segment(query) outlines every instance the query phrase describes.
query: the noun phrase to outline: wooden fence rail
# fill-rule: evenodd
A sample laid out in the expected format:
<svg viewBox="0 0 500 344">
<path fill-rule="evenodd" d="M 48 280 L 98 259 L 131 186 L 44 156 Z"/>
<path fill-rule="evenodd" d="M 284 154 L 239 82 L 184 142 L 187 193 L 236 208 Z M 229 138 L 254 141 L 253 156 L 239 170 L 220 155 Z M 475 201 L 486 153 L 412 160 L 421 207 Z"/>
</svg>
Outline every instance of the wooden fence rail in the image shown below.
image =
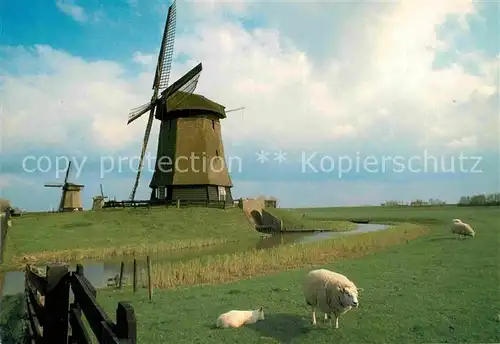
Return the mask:
<svg viewBox="0 0 500 344">
<path fill-rule="evenodd" d="M 142 207 L 148 207 L 146 208 L 163 206 L 170 207 L 191 207 L 195 206 L 206 207 L 218 208 L 222 209 L 229 208 L 234 206 L 233 202 L 221 201 L 193 200 L 172 200 L 160 199 L 158 200 L 136 200 L 132 201 L 128 200 L 122 201 L 116 201 L 112 200 L 104 202 L 103 208 L 116 208 L 135 207 L 133 208 Z"/>
<path fill-rule="evenodd" d="M 93 343 L 82 318 L 82 313 L 99 344 L 137 344 L 135 313 L 133 307 L 128 302 L 119 302 L 116 311 L 116 323 L 113 323 L 97 302 L 96 297 L 96 290 L 84 275 L 82 266 L 78 264 L 75 272 L 69 271 L 68 266 L 63 264 L 53 264 L 47 267 L 45 276 L 36 273 L 30 265 L 26 265 L 25 278 L 25 292 L 27 316 L 28 320 L 27 332 L 28 342 L 34 344 L 89 344 Z M 73 301 L 70 305 L 70 290 L 73 294 Z"/>
</svg>

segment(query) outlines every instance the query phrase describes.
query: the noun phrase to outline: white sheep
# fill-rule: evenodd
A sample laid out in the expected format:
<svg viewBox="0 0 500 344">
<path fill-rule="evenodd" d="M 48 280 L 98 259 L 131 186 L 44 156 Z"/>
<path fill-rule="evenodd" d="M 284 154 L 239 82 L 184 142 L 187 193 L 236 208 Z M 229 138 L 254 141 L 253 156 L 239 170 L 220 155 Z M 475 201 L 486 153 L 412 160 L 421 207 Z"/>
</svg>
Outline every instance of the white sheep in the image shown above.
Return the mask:
<svg viewBox="0 0 500 344">
<path fill-rule="evenodd" d="M 464 236 L 464 237 L 468 236 L 475 237 L 475 232 L 471 227 L 469 224 L 463 222 L 459 219 L 455 219 L 453 220 L 452 229 L 452 233 L 456 234 L 460 237 Z"/>
<path fill-rule="evenodd" d="M 260 309 L 254 310 L 232 310 L 222 314 L 218 317 L 216 323 L 216 327 L 221 328 L 238 328 L 244 325 L 253 324 L 260 320 L 264 320 L 264 314 L 263 307 L 258 308 Z"/>
<path fill-rule="evenodd" d="M 363 288 L 357 288 L 356 285 L 345 276 L 325 269 L 311 270 L 307 275 L 303 283 L 303 290 L 306 302 L 312 309 L 312 324 L 316 326 L 316 308 L 325 313 L 325 320 L 330 319 L 330 326 L 332 326 L 332 315 L 335 319 L 335 328 L 339 327 L 338 322 L 338 318 L 347 312 L 353 307 L 358 307 L 358 292 L 362 292 Z"/>
</svg>

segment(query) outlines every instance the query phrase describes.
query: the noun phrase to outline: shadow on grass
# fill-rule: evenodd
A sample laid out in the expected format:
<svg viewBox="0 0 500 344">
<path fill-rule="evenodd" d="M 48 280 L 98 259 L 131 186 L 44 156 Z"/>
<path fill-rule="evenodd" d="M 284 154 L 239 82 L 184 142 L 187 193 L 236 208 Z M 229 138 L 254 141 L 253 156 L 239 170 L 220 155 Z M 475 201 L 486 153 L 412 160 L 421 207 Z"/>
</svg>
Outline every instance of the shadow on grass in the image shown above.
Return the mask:
<svg viewBox="0 0 500 344">
<path fill-rule="evenodd" d="M 448 237 L 436 237 L 427 239 L 426 241 L 435 241 L 450 240 L 450 241 L 453 240 L 457 241 L 459 239 L 455 237 L 451 237 L 447 236 Z"/>
<path fill-rule="evenodd" d="M 301 316 L 290 314 L 279 313 L 277 314 L 266 314 L 265 319 L 254 324 L 247 326 L 259 333 L 261 337 L 273 338 L 274 339 L 281 343 L 287 343 L 299 336 L 308 333 L 310 329 L 309 323 Z"/>
<path fill-rule="evenodd" d="M 1 300 L 0 311 L 0 343 L 19 344 L 24 342 L 24 338 L 25 320 L 24 315 L 25 311 L 24 294 L 20 293 L 15 295 L 4 296 Z"/>
</svg>

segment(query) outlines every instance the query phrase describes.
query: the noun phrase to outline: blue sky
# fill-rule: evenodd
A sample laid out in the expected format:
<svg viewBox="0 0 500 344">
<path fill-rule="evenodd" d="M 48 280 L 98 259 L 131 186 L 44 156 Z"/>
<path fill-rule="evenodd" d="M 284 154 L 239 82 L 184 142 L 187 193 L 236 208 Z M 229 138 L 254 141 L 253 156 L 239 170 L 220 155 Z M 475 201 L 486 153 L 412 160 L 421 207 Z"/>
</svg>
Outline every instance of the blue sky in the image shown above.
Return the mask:
<svg viewBox="0 0 500 344">
<path fill-rule="evenodd" d="M 235 196 L 271 195 L 280 198 L 282 206 L 312 206 L 376 204 L 388 199 L 438 198 L 453 201 L 463 194 L 499 191 L 499 109 L 500 3 L 472 3 L 466 0 L 442 1 L 439 6 L 415 0 L 398 3 L 244 2 L 189 2 L 178 0 L 175 52 L 171 81 L 202 61 L 204 68 L 196 91 L 232 109 L 243 105 L 246 110 L 229 113 L 222 125 L 226 156 L 233 160 L 232 176 Z M 1 126 L 0 195 L 27 209 L 47 209 L 58 204 L 59 190 L 43 188 L 43 183 L 61 180 L 54 167 L 57 157 L 67 157 L 84 164 L 79 174 L 73 171 L 72 179 L 85 184 L 84 201 L 88 207 L 102 182 L 106 194 L 119 199 L 128 198 L 135 174 L 127 164 L 103 174 L 102 160 L 137 157 L 145 124 L 144 118 L 126 126 L 128 109 L 149 101 L 155 61 L 169 3 L 157 0 L 115 1 L 15 1 L 1 2 L 0 68 Z M 429 153 L 448 166 L 461 156 L 470 158 L 463 171 L 411 171 L 410 161 L 418 161 Z M 22 170 L 23 159 L 32 156 L 35 160 L 45 156 L 53 165 L 49 172 Z M 320 170 L 320 159 L 337 164 L 329 171 L 303 172 L 302 156 L 317 152 L 312 164 Z M 150 172 L 143 172 L 138 196 L 147 197 Z M 361 167 L 340 172 L 339 159 L 345 161 L 361 161 Z M 155 155 L 158 125 L 155 123 L 148 150 Z M 267 150 L 271 160 L 259 164 L 256 151 Z M 283 165 L 273 160 L 274 152 L 287 152 Z M 399 170 L 388 162 L 382 172 L 382 160 L 399 159 Z M 376 161 L 377 168 L 363 168 L 365 159 Z M 475 160 L 477 173 L 470 173 Z"/>
</svg>

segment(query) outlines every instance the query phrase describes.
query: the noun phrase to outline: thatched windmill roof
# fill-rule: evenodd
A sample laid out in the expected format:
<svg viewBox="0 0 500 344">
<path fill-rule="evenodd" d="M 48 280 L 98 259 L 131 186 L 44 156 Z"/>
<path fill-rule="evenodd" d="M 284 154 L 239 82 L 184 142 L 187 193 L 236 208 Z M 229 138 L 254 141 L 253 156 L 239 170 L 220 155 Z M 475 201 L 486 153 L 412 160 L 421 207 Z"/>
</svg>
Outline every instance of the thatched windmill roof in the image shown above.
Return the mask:
<svg viewBox="0 0 500 344">
<path fill-rule="evenodd" d="M 187 94 L 178 90 L 172 97 L 168 98 L 167 103 L 168 114 L 169 113 L 180 111 L 191 110 L 201 110 L 210 112 L 214 113 L 218 117 L 222 119 L 226 118 L 225 110 L 224 106 L 213 101 L 201 95 L 193 93 L 191 94 Z M 179 103 L 177 100 L 177 97 L 183 97 L 183 101 Z"/>
</svg>

